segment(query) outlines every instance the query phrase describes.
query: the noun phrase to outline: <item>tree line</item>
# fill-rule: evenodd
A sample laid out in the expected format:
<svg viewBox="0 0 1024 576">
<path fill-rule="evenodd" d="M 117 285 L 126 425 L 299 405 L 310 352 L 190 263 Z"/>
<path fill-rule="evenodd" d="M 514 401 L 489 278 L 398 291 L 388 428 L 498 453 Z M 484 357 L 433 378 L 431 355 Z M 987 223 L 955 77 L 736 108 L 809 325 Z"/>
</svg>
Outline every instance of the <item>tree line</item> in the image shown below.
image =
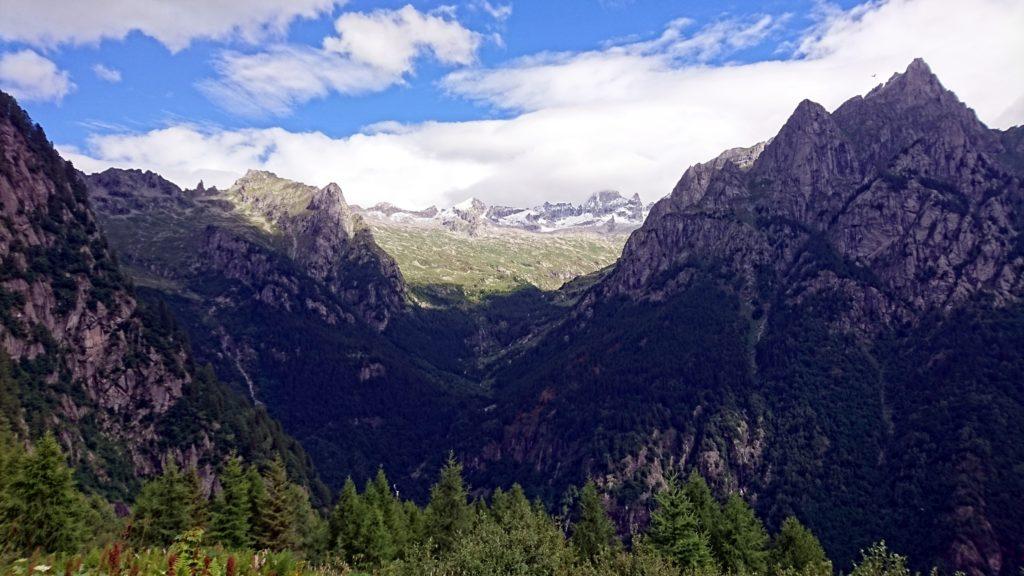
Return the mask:
<svg viewBox="0 0 1024 576">
<path fill-rule="evenodd" d="M 159 573 L 189 576 L 235 576 L 245 573 L 285 576 L 266 561 L 267 554 L 299 559 L 322 574 L 372 573 L 397 576 L 429 574 L 445 575 L 534 574 L 718 575 L 827 576 L 833 567 L 815 536 L 795 518 L 787 519 L 776 534 L 771 535 L 750 506 L 737 494 L 718 500 L 702 477 L 694 471 L 684 482 L 672 475 L 655 497 L 647 531 L 620 538 L 595 482 L 584 484 L 567 518 L 556 518 L 538 501 L 530 501 L 519 485 L 475 499 L 463 480 L 461 465 L 451 456 L 432 488 L 425 507 L 402 498 L 382 469 L 360 489 L 352 479 L 347 480 L 330 511 L 316 511 L 303 487 L 291 482 L 280 459 L 258 468 L 234 456 L 224 462 L 211 489 L 196 472 L 168 462 L 161 474 L 145 483 L 126 518 L 115 519 L 110 504 L 79 492 L 55 438 L 47 434 L 29 450 L 7 437 L 0 444 L 0 559 L 55 554 L 79 563 L 92 556 L 109 571 L 113 555 L 120 560 L 130 546 L 135 552 L 136 568 L 124 572 L 147 573 L 141 566 L 159 566 Z M 906 560 L 876 545 L 853 572 L 858 576 L 906 574 Z M 138 565 L 155 549 L 167 552 L 167 559 Z M 183 554 L 193 560 L 179 565 Z M 252 561 L 238 562 L 247 553 Z M 293 564 L 289 573 L 302 573 Z"/>
</svg>

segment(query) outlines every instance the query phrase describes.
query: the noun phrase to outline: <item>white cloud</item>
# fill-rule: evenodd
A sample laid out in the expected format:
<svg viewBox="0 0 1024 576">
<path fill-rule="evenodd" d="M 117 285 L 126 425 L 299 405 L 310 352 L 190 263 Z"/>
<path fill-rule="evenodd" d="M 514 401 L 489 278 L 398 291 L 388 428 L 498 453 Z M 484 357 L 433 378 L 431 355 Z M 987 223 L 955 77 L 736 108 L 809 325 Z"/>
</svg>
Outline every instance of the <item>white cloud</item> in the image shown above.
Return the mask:
<svg viewBox="0 0 1024 576">
<path fill-rule="evenodd" d="M 99 63 L 98 63 L 93 66 L 93 71 L 98 78 L 107 82 L 113 83 L 117 83 L 121 82 L 122 78 L 121 72 L 117 69 L 111 68 Z"/>
<path fill-rule="evenodd" d="M 198 86 L 208 96 L 223 107 L 237 114 L 253 116 L 266 112 L 278 115 L 286 115 L 296 106 L 316 98 L 321 98 L 332 92 L 343 94 L 356 94 L 382 90 L 401 80 L 401 76 L 392 74 L 352 60 L 335 53 L 308 47 L 277 46 L 256 54 L 244 54 L 229 52 L 221 54 L 214 65 L 219 74 L 218 78 L 201 81 Z"/>
<path fill-rule="evenodd" d="M 453 65 L 467 65 L 474 62 L 477 49 L 481 42 L 481 35 L 465 28 L 456 21 L 438 14 L 423 14 L 409 4 L 398 10 L 379 10 L 368 13 L 351 12 L 341 15 L 337 20 L 335 26 L 339 36 L 325 39 L 323 44 L 326 50 L 339 53 L 356 61 L 393 74 L 400 75 L 411 71 L 414 59 L 424 53 L 429 52 L 440 62 Z"/>
<path fill-rule="evenodd" d="M 134 30 L 158 40 L 173 52 L 184 49 L 195 39 L 229 40 L 236 39 L 252 43 L 271 37 L 283 35 L 292 21 L 297 18 L 314 18 L 344 4 L 346 0 L 178 0 L 171 2 L 162 0 L 1 0 L 0 39 L 21 42 L 42 47 L 51 47 L 63 44 L 93 44 L 105 39 L 122 39 Z"/>
<path fill-rule="evenodd" d="M 465 28 L 448 13 L 423 13 L 408 5 L 398 10 L 382 10 L 366 13 L 345 13 L 334 24 L 339 36 L 326 37 L 321 48 L 281 45 L 253 54 L 223 52 L 214 64 L 219 76 L 199 83 L 200 89 L 228 110 L 247 115 L 255 115 L 265 111 L 279 115 L 287 114 L 297 105 L 333 92 L 348 95 L 379 91 L 402 82 L 414 69 L 416 58 L 429 54 L 444 64 L 463 65 L 473 64 L 482 36 Z"/>
<path fill-rule="evenodd" d="M 711 64 L 701 58 L 718 50 L 711 62 L 738 48 L 734 39 L 708 28 L 672 37 L 673 26 L 684 32 L 680 21 L 668 27 L 669 34 L 647 43 L 633 42 L 577 54 L 544 54 L 522 59 L 502 68 L 453 73 L 445 83 L 449 91 L 521 114 L 506 120 L 415 124 L 378 123 L 348 138 L 332 138 L 320 133 L 291 133 L 280 129 L 223 131 L 178 127 L 141 134 L 96 135 L 84 150 L 67 150 L 75 162 L 90 170 L 115 165 L 153 169 L 187 186 L 202 178 L 222 186 L 252 167 L 268 168 L 284 176 L 320 185 L 336 180 L 353 201 L 366 204 L 386 200 L 412 207 L 451 203 L 473 194 L 490 202 L 523 205 L 545 200 L 578 199 L 597 189 L 614 188 L 652 200 L 667 193 L 688 165 L 712 157 L 725 148 L 751 144 L 774 135 L 801 99 L 810 97 L 831 109 L 853 95 L 864 93 L 921 55 L 946 84 L 993 126 L 1004 127 L 1024 121 L 1024 75 L 1017 73 L 1024 48 L 1024 4 L 1016 0 L 889 0 L 846 12 L 834 11 L 801 41 L 796 58 L 748 64 Z M 766 28 L 756 19 L 731 23 L 743 38 L 740 47 L 756 41 Z M 719 47 L 693 38 L 717 34 Z"/>
<path fill-rule="evenodd" d="M 724 20 L 710 24 L 691 35 L 684 34 L 684 30 L 693 26 L 692 20 L 681 18 L 671 22 L 657 39 L 609 46 L 602 50 L 579 53 L 544 53 L 519 59 L 501 68 L 460 70 L 447 76 L 442 84 L 451 94 L 514 110 L 536 110 L 553 107 L 606 102 L 638 102 L 663 96 L 652 92 L 652 89 L 667 89 L 666 81 L 682 78 L 690 71 L 701 70 L 699 66 L 680 66 L 678 62 L 705 64 L 709 61 L 755 45 L 765 40 L 787 17 L 774 18 L 765 14 L 750 21 Z"/>
<path fill-rule="evenodd" d="M 69 93 L 75 89 L 75 85 L 70 79 L 68 72 L 62 70 L 52 61 L 31 50 L 24 50 L 0 54 L 0 88 L 22 100 L 59 102 Z"/>
<path fill-rule="evenodd" d="M 504 4 L 496 3 L 492 3 L 488 0 L 476 0 L 470 5 L 474 8 L 483 11 L 495 20 L 499 22 L 503 22 L 510 18 L 513 12 L 513 7 L 512 3 Z"/>
</svg>

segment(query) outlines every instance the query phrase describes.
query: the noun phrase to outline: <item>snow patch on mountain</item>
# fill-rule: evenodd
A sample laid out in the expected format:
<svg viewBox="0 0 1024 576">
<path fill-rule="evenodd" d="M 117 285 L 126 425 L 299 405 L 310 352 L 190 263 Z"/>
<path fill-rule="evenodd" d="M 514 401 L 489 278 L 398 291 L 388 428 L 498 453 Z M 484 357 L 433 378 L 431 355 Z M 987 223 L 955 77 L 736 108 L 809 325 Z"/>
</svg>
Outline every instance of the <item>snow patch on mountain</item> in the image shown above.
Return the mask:
<svg viewBox="0 0 1024 576">
<path fill-rule="evenodd" d="M 433 206 L 425 210 L 405 210 L 386 203 L 379 204 L 361 211 L 369 218 L 401 224 L 424 225 L 440 225 L 453 231 L 477 234 L 484 228 L 515 229 L 540 233 L 553 233 L 569 231 L 605 233 L 627 233 L 641 226 L 652 205 L 645 205 L 637 194 L 627 197 L 616 191 L 602 191 L 591 195 L 586 201 L 580 204 L 565 202 L 554 203 L 546 202 L 542 205 L 526 208 L 503 206 L 490 206 L 476 198 L 469 198 L 448 208 L 439 209 Z"/>
</svg>

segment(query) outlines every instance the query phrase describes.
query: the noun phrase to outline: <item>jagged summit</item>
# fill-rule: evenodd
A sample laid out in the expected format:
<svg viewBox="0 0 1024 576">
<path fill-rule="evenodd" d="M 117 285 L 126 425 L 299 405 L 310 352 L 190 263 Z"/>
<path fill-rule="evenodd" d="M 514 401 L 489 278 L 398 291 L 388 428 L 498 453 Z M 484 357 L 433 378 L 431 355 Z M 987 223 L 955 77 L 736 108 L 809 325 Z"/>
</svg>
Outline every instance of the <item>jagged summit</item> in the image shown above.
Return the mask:
<svg viewBox="0 0 1024 576">
<path fill-rule="evenodd" d="M 923 58 L 915 58 L 903 73 L 895 73 L 883 84 L 876 87 L 867 94 L 865 98 L 877 97 L 887 92 L 891 93 L 897 92 L 905 96 L 915 97 L 926 96 L 934 97 L 946 91 L 940 81 Z"/>
<path fill-rule="evenodd" d="M 343 192 L 340 186 L 332 182 L 315 193 L 310 201 L 308 209 L 312 210 L 329 209 L 343 209 L 347 212 L 349 207 L 344 198 Z"/>
<path fill-rule="evenodd" d="M 459 211 L 469 213 L 478 212 L 482 212 L 487 209 L 488 205 L 481 200 L 475 197 L 470 197 L 454 205 L 452 208 Z"/>
<path fill-rule="evenodd" d="M 625 233 L 641 225 L 649 209 L 642 201 L 638 193 L 629 198 L 617 191 L 607 190 L 594 193 L 580 205 L 567 202 L 547 202 L 531 208 L 524 208 L 505 206 L 490 206 L 477 198 L 471 197 L 449 208 L 441 209 L 434 207 L 419 211 L 405 210 L 386 203 L 379 204 L 367 209 L 356 209 L 372 219 L 389 221 L 395 223 L 421 225 L 441 225 L 453 231 L 476 234 L 484 228 L 511 229 L 545 233 L 568 231 L 610 233 Z"/>
</svg>

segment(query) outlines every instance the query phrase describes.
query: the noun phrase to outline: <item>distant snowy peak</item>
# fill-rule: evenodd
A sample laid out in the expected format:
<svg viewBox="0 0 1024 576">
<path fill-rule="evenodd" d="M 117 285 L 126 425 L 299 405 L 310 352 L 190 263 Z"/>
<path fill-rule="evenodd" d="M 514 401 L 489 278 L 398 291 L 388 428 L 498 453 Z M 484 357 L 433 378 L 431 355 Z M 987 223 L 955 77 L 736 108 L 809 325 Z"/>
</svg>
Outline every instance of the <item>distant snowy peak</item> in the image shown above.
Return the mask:
<svg viewBox="0 0 1024 576">
<path fill-rule="evenodd" d="M 440 225 L 453 231 L 476 234 L 484 227 L 508 228 L 545 233 L 567 231 L 584 231 L 604 233 L 626 233 L 641 226 L 651 206 L 645 206 L 638 194 L 627 197 L 616 191 L 602 191 L 593 194 L 580 205 L 566 202 L 552 203 L 548 202 L 531 208 L 521 208 L 505 206 L 490 206 L 476 198 L 469 198 L 449 208 L 439 209 L 432 207 L 421 211 L 405 210 L 386 203 L 382 203 L 362 211 L 371 218 L 405 224 Z"/>
<path fill-rule="evenodd" d="M 400 223 L 433 222 L 439 215 L 439 211 L 435 205 L 423 210 L 408 210 L 398 207 L 386 202 L 382 202 L 368 208 L 362 209 L 356 206 L 356 211 L 361 213 L 365 216 L 379 220 L 388 220 Z"/>
<path fill-rule="evenodd" d="M 642 224 L 648 210 L 637 193 L 629 198 L 616 191 L 602 191 L 591 195 L 583 204 L 561 203 L 546 203 L 532 208 L 524 209 L 505 207 L 495 207 L 490 209 L 487 215 L 490 221 L 499 226 L 520 228 L 542 232 L 552 232 L 565 230 L 582 229 L 606 232 L 624 232 L 637 228 Z"/>
</svg>

